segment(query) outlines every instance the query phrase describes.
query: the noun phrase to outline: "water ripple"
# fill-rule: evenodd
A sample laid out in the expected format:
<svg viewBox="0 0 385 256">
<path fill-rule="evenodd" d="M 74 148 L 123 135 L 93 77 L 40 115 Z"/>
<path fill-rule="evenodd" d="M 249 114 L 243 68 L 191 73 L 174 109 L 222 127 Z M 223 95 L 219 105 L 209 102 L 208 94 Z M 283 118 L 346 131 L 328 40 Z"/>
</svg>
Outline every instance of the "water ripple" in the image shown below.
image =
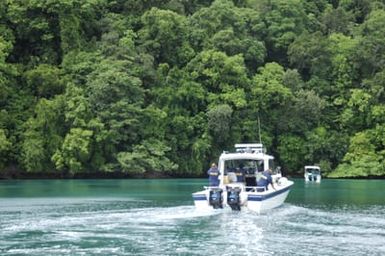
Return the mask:
<svg viewBox="0 0 385 256">
<path fill-rule="evenodd" d="M 287 204 L 266 214 L 256 215 L 250 212 L 233 212 L 229 210 L 220 210 L 198 211 L 191 205 L 171 207 L 153 207 L 150 202 L 139 200 L 106 199 L 48 200 L 43 199 L 23 201 L 3 202 L 0 207 L 0 255 L 208 255 L 341 255 L 385 255 L 385 247 L 383 243 L 385 236 L 384 221 L 385 208 L 381 206 L 374 206 L 366 209 L 344 208 L 329 209 L 309 208 Z"/>
</svg>

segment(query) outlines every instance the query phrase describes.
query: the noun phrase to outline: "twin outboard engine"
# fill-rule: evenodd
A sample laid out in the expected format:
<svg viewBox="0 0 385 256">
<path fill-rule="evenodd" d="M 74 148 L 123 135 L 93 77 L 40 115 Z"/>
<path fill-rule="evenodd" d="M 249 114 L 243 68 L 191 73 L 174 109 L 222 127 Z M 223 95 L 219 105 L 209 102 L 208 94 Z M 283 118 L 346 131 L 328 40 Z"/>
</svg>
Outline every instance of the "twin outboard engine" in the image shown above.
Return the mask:
<svg viewBox="0 0 385 256">
<path fill-rule="evenodd" d="M 307 176 L 309 177 L 309 181 L 317 181 L 317 177 L 311 174 L 312 175 Z"/>
<path fill-rule="evenodd" d="M 222 190 L 223 189 L 217 188 L 213 188 L 215 189 L 211 189 L 209 193 L 209 203 L 214 209 L 223 208 Z"/>
<path fill-rule="evenodd" d="M 240 203 L 241 205 L 240 195 L 241 189 L 239 188 L 228 188 L 227 191 L 227 204 L 232 208 L 230 209 L 240 211 Z"/>
</svg>

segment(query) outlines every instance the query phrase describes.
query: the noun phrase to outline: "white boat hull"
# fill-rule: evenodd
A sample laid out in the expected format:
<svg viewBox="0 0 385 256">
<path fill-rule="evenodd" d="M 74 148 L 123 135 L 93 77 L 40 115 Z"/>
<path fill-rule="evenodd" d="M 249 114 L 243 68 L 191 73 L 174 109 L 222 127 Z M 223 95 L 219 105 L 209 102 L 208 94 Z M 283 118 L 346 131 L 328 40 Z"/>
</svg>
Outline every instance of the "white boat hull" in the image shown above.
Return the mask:
<svg viewBox="0 0 385 256">
<path fill-rule="evenodd" d="M 240 209 L 247 209 L 254 212 L 258 213 L 262 213 L 271 209 L 281 206 L 284 202 L 289 192 L 293 182 L 283 178 L 283 181 L 279 184 L 280 183 L 275 184 L 276 191 L 270 185 L 268 191 L 259 192 L 256 191 L 255 192 L 256 188 L 253 189 L 254 191 L 246 191 L 246 187 L 244 187 L 242 183 L 236 184 L 231 184 L 231 188 L 238 187 L 241 189 L 240 196 Z M 210 190 L 214 188 L 207 187 L 206 189 L 195 193 L 193 193 L 194 204 L 197 209 L 204 210 L 209 210 L 214 208 L 209 202 Z M 230 206 L 227 199 L 228 191 L 229 187 L 224 187 L 222 194 L 222 204 L 223 208 L 231 207 Z"/>
<path fill-rule="evenodd" d="M 267 198 L 262 197 L 258 198 L 258 196 L 250 195 L 248 199 L 247 206 L 248 209 L 255 212 L 260 213 L 262 213 L 271 209 L 281 206 L 284 202 L 288 195 L 289 191 L 289 189 L 282 191 L 282 193 L 277 194 L 271 197 Z"/>
</svg>

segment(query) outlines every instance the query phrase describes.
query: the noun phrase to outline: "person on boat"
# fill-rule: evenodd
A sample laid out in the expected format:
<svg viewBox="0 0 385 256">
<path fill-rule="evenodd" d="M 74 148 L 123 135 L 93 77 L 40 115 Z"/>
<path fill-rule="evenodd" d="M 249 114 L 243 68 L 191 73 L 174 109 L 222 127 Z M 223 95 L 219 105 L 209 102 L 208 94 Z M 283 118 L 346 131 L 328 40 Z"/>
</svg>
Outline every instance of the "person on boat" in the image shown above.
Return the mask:
<svg viewBox="0 0 385 256">
<path fill-rule="evenodd" d="M 272 175 L 271 177 L 272 171 L 272 170 L 270 167 L 269 169 L 264 171 L 260 177 L 260 178 L 257 182 L 257 186 L 260 187 L 265 187 L 266 190 L 268 190 L 268 186 L 270 183 L 272 187 L 275 191 L 275 188 L 273 184 Z"/>
<path fill-rule="evenodd" d="M 235 172 L 237 180 L 237 182 L 244 182 L 244 178 L 245 172 L 243 164 L 240 164 L 239 168 L 236 168 L 236 172 Z"/>
<path fill-rule="evenodd" d="M 207 173 L 209 176 L 209 186 L 218 186 L 219 184 L 219 171 L 216 164 L 214 163 L 212 163 L 211 167 L 207 172 Z"/>
</svg>

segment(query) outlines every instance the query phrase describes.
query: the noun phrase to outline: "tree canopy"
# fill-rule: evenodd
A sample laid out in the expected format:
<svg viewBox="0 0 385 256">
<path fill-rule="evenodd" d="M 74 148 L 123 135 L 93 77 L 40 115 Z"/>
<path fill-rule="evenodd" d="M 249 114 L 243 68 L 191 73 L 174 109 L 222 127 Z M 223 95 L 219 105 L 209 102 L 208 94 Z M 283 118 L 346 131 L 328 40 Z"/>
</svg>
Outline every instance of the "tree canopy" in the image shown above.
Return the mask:
<svg viewBox="0 0 385 256">
<path fill-rule="evenodd" d="M 14 0 L 0 2 L 0 172 L 15 168 L 29 172 L 72 173 L 110 172 L 137 175 L 152 173 L 179 176 L 200 176 L 223 150 L 231 150 L 235 143 L 258 142 L 260 138 L 288 174 L 299 174 L 304 165 L 317 164 L 331 177 L 385 177 L 385 1 L 327 0 L 249 0 L 243 1 L 221 0 L 210 1 L 150 0 L 143 1 L 133 0 Z"/>
</svg>

